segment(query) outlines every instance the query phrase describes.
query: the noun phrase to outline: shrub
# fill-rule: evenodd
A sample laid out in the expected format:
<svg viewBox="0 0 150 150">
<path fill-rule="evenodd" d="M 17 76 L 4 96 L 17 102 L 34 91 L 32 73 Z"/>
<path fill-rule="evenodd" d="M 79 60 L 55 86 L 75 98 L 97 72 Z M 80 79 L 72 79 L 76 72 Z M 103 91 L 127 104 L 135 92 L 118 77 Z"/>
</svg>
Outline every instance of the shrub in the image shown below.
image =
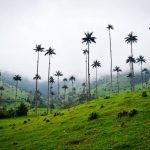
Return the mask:
<svg viewBox="0 0 150 150">
<path fill-rule="evenodd" d="M 18 107 L 16 112 L 17 114 L 17 116 L 27 116 L 28 109 L 26 105 L 22 102 L 21 103 L 19 107 Z"/>
<path fill-rule="evenodd" d="M 88 118 L 89 122 L 91 120 L 97 119 L 98 118 L 98 114 L 95 112 L 93 112 L 89 114 Z"/>
<path fill-rule="evenodd" d="M 103 103 L 100 107 L 100 108 L 104 108 L 104 107 Z"/>
<path fill-rule="evenodd" d="M 110 96 L 105 96 L 104 99 L 110 99 Z"/>
<path fill-rule="evenodd" d="M 120 112 L 118 112 L 117 117 L 117 118 L 121 118 L 125 116 L 127 116 L 128 112 L 124 110 Z"/>
<path fill-rule="evenodd" d="M 147 97 L 148 96 L 146 91 L 143 91 L 142 93 L 142 97 Z"/>
<path fill-rule="evenodd" d="M 48 114 L 45 112 L 40 115 L 42 116 L 46 116 Z"/>
<path fill-rule="evenodd" d="M 27 124 L 27 123 L 26 119 L 23 123 L 23 124 Z"/>
<path fill-rule="evenodd" d="M 135 109 L 132 109 L 129 113 L 129 117 L 132 117 L 138 113 L 139 112 Z"/>
<path fill-rule="evenodd" d="M 0 125 L 0 129 L 3 129 L 5 127 L 1 126 Z"/>
<path fill-rule="evenodd" d="M 50 120 L 48 119 L 46 119 L 46 122 L 50 122 Z"/>
<path fill-rule="evenodd" d="M 0 118 L 9 118 L 14 116 L 15 112 L 13 109 L 7 110 L 5 109 L 7 108 L 0 108 Z"/>
</svg>

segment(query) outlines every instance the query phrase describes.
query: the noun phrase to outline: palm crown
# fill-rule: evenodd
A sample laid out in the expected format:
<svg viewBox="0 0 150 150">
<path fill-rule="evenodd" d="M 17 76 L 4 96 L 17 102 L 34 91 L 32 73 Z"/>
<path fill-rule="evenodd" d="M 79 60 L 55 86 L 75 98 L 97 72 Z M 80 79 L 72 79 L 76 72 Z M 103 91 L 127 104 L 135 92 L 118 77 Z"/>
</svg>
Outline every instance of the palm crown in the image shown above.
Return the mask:
<svg viewBox="0 0 150 150">
<path fill-rule="evenodd" d="M 41 45 L 40 43 L 38 46 L 37 44 L 35 49 L 32 50 L 35 50 L 37 52 L 43 52 L 44 50 L 44 49 Z"/>
<path fill-rule="evenodd" d="M 72 76 L 68 79 L 73 82 L 74 80 L 75 82 L 75 77 L 73 76 Z"/>
<path fill-rule="evenodd" d="M 69 87 L 66 85 L 65 85 L 61 88 L 66 89 Z"/>
<path fill-rule="evenodd" d="M 50 84 L 51 83 L 54 83 L 55 81 L 53 77 L 51 76 L 49 79 Z"/>
<path fill-rule="evenodd" d="M 53 55 L 57 54 L 53 51 L 56 49 L 52 49 L 50 46 L 48 50 L 47 49 L 45 55 L 52 55 L 55 54 Z"/>
<path fill-rule="evenodd" d="M 136 35 L 135 37 L 131 31 L 131 33 L 130 32 L 126 38 L 125 36 L 125 42 L 127 42 L 127 44 L 130 43 L 138 42 L 136 41 L 138 40 Z"/>
<path fill-rule="evenodd" d="M 129 56 L 126 61 L 126 63 L 130 63 L 128 62 L 132 63 L 130 62 L 135 63 L 136 62 L 135 58 L 134 58 L 131 56 Z"/>
<path fill-rule="evenodd" d="M 37 74 L 36 73 L 35 77 L 32 78 L 35 80 L 41 80 L 41 76 Z"/>
<path fill-rule="evenodd" d="M 136 60 L 137 63 L 146 63 L 146 59 L 144 58 L 145 57 L 140 55 Z"/>
<path fill-rule="evenodd" d="M 114 29 L 113 25 L 109 24 L 108 25 L 106 28 L 109 30 L 111 29 L 112 31 Z"/>
<path fill-rule="evenodd" d="M 84 50 L 83 51 L 84 56 L 85 55 L 88 54 L 88 50 L 86 49 Z"/>
<path fill-rule="evenodd" d="M 92 37 L 93 32 L 90 33 L 88 32 L 83 34 L 85 34 L 85 36 L 86 37 L 82 38 L 82 43 L 90 44 L 91 42 L 96 43 L 95 38 L 96 40 L 96 37 Z"/>
<path fill-rule="evenodd" d="M 60 72 L 60 71 L 56 71 L 56 72 L 55 76 L 59 76 L 57 77 L 62 76 L 64 75 Z"/>
<path fill-rule="evenodd" d="M 121 68 L 117 66 L 112 70 L 114 71 L 121 72 L 123 70 L 119 69 Z"/>
<path fill-rule="evenodd" d="M 13 78 L 13 80 L 17 81 L 21 81 L 21 76 L 17 75 L 16 74 Z"/>
<path fill-rule="evenodd" d="M 101 67 L 101 65 L 100 61 L 95 60 L 92 65 L 93 68 L 100 67 Z"/>
</svg>

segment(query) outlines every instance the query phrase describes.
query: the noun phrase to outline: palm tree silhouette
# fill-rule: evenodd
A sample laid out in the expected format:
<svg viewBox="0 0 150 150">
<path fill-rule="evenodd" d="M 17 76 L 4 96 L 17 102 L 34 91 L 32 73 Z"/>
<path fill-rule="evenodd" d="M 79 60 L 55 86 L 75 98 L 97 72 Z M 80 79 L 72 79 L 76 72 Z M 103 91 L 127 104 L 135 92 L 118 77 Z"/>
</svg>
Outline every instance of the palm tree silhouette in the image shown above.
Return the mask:
<svg viewBox="0 0 150 150">
<path fill-rule="evenodd" d="M 133 90 L 132 83 L 132 79 L 134 76 L 131 72 L 127 74 L 127 77 L 130 78 L 130 87 L 132 93 Z"/>
<path fill-rule="evenodd" d="M 136 60 L 137 63 L 140 63 L 141 67 L 141 75 L 142 87 L 143 89 L 143 71 L 142 64 L 145 63 L 146 63 L 146 59 L 144 58 L 145 57 L 140 55 Z"/>
<path fill-rule="evenodd" d="M 49 56 L 49 60 L 48 73 L 48 95 L 47 93 L 48 97 L 48 101 L 47 105 L 48 103 L 47 108 L 47 113 L 48 115 L 48 111 L 50 106 L 50 89 L 49 91 L 50 87 L 50 81 L 49 83 L 50 74 L 50 56 L 57 54 L 54 52 L 54 48 L 53 50 L 50 46 L 48 50 L 46 50 L 45 56 L 48 55 Z"/>
<path fill-rule="evenodd" d="M 52 97 L 54 95 L 52 95 L 52 88 L 53 88 L 53 83 L 55 83 L 55 81 L 54 78 L 51 75 L 49 79 L 49 83 L 50 83 L 50 96 Z M 50 106 L 52 106 L 52 108 L 54 108 L 54 104 L 53 104 L 53 98 L 50 98 L 51 99 L 51 103 Z M 51 107 L 50 107 L 51 108 Z"/>
<path fill-rule="evenodd" d="M 92 65 L 92 67 L 96 69 L 96 99 L 98 97 L 97 94 L 97 68 L 100 67 L 101 67 L 101 63 L 99 61 L 95 60 Z"/>
<path fill-rule="evenodd" d="M 146 86 L 147 84 L 147 80 L 146 75 L 150 73 L 148 69 L 146 68 L 145 68 L 141 71 L 144 72 L 144 79 Z"/>
<path fill-rule="evenodd" d="M 111 84 L 111 92 L 112 90 L 112 54 L 111 41 L 111 35 L 110 30 L 113 30 L 114 29 L 113 25 L 109 24 L 108 25 L 106 28 L 108 29 L 109 33 L 110 47 L 110 61 L 111 61 L 110 66 L 110 70 Z"/>
<path fill-rule="evenodd" d="M 75 78 L 76 77 L 72 76 L 69 78 L 69 82 L 70 80 L 72 84 L 72 98 L 73 96 L 73 84 L 75 80 Z"/>
<path fill-rule="evenodd" d="M 3 91 L 6 89 L 2 86 L 0 86 L 1 96 L 2 98 L 3 92 Z"/>
<path fill-rule="evenodd" d="M 117 80 L 118 92 L 119 94 L 119 79 L 118 81 L 119 76 L 119 72 L 123 71 L 120 69 L 121 68 L 117 66 L 112 70 L 117 72 Z"/>
<path fill-rule="evenodd" d="M 65 78 L 63 80 L 65 84 L 68 80 L 66 79 L 68 78 Z"/>
<path fill-rule="evenodd" d="M 32 78 L 35 80 L 41 80 L 41 76 L 37 74 L 36 73 L 35 77 Z"/>
<path fill-rule="evenodd" d="M 135 58 L 134 58 L 131 56 L 129 56 L 126 61 L 126 63 L 129 63 L 130 68 L 130 72 L 132 75 L 131 77 L 130 75 L 131 83 L 132 87 L 131 85 L 132 91 L 134 91 L 134 82 L 133 77 L 134 79 L 134 73 L 132 69 L 133 63 L 137 62 L 136 61 Z"/>
<path fill-rule="evenodd" d="M 89 48 L 89 44 L 93 43 L 91 42 L 96 43 L 95 38 L 96 40 L 96 37 L 92 37 L 93 32 L 90 33 L 88 32 L 83 34 L 85 34 L 85 36 L 86 37 L 82 38 L 82 43 L 86 43 L 86 44 L 88 48 L 87 51 L 88 49 L 88 96 L 90 100 L 91 94 L 90 89 L 91 91 L 90 86 L 90 56 L 89 58 L 90 53 Z"/>
<path fill-rule="evenodd" d="M 37 71 L 36 75 L 38 76 L 39 74 L 38 70 L 39 64 L 39 52 L 44 52 L 44 49 L 41 45 L 40 43 L 38 46 L 37 44 L 35 49 L 32 50 L 36 50 L 34 51 L 38 53 L 37 62 Z M 38 80 L 39 79 L 35 78 L 36 82 L 35 96 L 35 110 L 37 116 L 37 96 L 38 84 Z"/>
<path fill-rule="evenodd" d="M 64 100 L 66 100 L 66 91 L 68 88 L 67 84 L 66 86 L 65 84 L 62 88 L 64 89 Z"/>
<path fill-rule="evenodd" d="M 22 76 L 16 75 L 13 77 L 14 82 L 15 80 L 16 82 L 16 91 L 15 100 L 17 100 L 17 94 L 18 86 L 18 82 L 22 80 L 21 77 Z"/>
<path fill-rule="evenodd" d="M 86 85 L 86 94 L 87 92 L 87 68 L 88 70 L 87 66 L 88 68 L 87 63 L 88 50 L 86 49 L 82 51 L 84 52 L 83 53 L 86 57 L 85 64 L 86 62 L 86 80 L 85 85 L 86 83 L 85 87 Z"/>
<path fill-rule="evenodd" d="M 59 77 L 64 75 L 58 70 L 57 72 L 56 70 L 56 74 L 53 74 L 58 77 L 58 100 L 60 98 L 59 93 Z"/>
<path fill-rule="evenodd" d="M 133 57 L 133 51 L 132 46 L 134 42 L 135 44 L 138 40 L 136 35 L 135 37 L 132 32 L 131 33 L 130 32 L 126 38 L 125 36 L 125 41 L 128 45 L 129 43 L 131 47 L 131 57 Z M 134 71 L 133 62 L 131 62 L 131 68 L 133 76 L 134 76 Z M 133 91 L 134 89 L 134 83 L 133 85 Z"/>
<path fill-rule="evenodd" d="M 86 83 L 82 83 L 83 90 L 83 94 L 85 94 Z"/>
</svg>

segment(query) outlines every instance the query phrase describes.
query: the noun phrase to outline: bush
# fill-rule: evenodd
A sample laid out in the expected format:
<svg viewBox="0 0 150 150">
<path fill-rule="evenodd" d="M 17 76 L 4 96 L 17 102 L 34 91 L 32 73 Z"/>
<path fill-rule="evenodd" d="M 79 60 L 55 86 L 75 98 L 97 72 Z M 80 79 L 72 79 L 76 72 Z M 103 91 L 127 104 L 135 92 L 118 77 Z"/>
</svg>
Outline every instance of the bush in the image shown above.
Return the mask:
<svg viewBox="0 0 150 150">
<path fill-rule="evenodd" d="M 7 110 L 5 109 L 7 108 L 0 108 L 0 119 L 3 118 L 9 118 L 14 116 L 15 112 L 13 109 Z"/>
<path fill-rule="evenodd" d="M 146 91 L 143 91 L 142 93 L 142 97 L 147 97 L 148 96 Z"/>
<path fill-rule="evenodd" d="M 23 124 L 27 124 L 27 123 L 26 119 L 23 123 Z"/>
<path fill-rule="evenodd" d="M 118 112 L 117 117 L 117 118 L 121 118 L 128 115 L 128 112 L 124 110 L 120 112 Z"/>
<path fill-rule="evenodd" d="M 17 116 L 27 116 L 28 109 L 26 105 L 22 102 L 21 103 L 19 107 L 18 107 L 16 112 L 17 114 Z"/>
<path fill-rule="evenodd" d="M 132 109 L 129 113 L 129 117 L 132 117 L 138 113 L 139 112 L 135 109 Z"/>
<path fill-rule="evenodd" d="M 93 112 L 89 114 L 88 118 L 89 122 L 91 120 L 97 119 L 98 118 L 98 114 L 95 112 Z"/>
<path fill-rule="evenodd" d="M 100 108 L 104 108 L 104 107 L 103 103 L 100 107 Z"/>
<path fill-rule="evenodd" d="M 104 99 L 110 99 L 110 96 L 105 96 Z"/>
</svg>

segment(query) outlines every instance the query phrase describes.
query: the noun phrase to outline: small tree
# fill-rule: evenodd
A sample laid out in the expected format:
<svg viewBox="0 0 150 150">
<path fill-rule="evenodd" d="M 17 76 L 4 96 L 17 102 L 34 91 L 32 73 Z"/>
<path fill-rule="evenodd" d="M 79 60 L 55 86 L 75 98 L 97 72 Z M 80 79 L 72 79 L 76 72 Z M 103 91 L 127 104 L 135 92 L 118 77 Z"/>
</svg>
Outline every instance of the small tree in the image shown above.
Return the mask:
<svg viewBox="0 0 150 150">
<path fill-rule="evenodd" d="M 20 105 L 17 109 L 17 116 L 27 116 L 28 110 L 28 108 L 22 101 Z"/>
</svg>

